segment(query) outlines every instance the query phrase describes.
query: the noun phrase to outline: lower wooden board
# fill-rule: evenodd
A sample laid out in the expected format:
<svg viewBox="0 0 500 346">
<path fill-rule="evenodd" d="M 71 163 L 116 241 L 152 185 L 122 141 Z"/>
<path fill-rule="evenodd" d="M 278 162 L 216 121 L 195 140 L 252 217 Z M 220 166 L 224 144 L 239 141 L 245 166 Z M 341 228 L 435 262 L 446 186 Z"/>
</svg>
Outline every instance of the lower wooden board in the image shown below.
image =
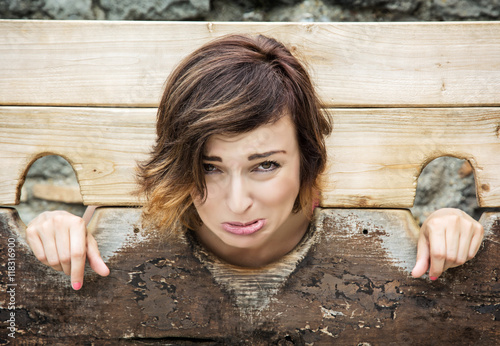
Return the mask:
<svg viewBox="0 0 500 346">
<path fill-rule="evenodd" d="M 22 237 L 23 227 L 14 209 L 0 209 L 0 296 L 1 344 L 100 345 L 217 344 L 286 345 L 331 345 L 479 344 L 492 345 L 500 340 L 500 291 L 499 274 L 500 214 L 486 213 L 481 220 L 486 230 L 486 237 L 477 257 L 462 267 L 451 269 L 435 282 L 425 279 L 412 279 L 409 273 L 414 263 L 416 226 L 408 210 L 317 209 L 312 229 L 300 245 L 280 262 L 261 269 L 243 269 L 222 263 L 201 248 L 190 235 L 180 242 L 166 242 L 160 234 L 147 234 L 140 229 L 140 208 L 100 208 L 89 227 L 94 229 L 103 255 L 111 270 L 110 276 L 103 278 L 88 272 L 82 290 L 73 292 L 68 278 L 39 263 L 29 250 Z M 15 339 L 9 336 L 10 313 L 14 313 Z M 9 258 L 16 268 L 9 268 Z"/>
</svg>

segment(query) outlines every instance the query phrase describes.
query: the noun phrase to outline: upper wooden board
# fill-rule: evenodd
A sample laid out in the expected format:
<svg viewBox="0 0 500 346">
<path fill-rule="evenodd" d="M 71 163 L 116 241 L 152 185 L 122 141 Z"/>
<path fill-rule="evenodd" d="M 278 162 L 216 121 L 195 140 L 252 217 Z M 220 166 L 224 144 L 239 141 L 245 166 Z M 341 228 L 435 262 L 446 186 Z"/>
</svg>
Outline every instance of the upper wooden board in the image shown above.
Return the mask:
<svg viewBox="0 0 500 346">
<path fill-rule="evenodd" d="M 281 40 L 307 63 L 325 105 L 333 107 L 470 106 L 500 106 L 500 22 L 462 23 L 219 23 L 197 22 L 133 22 L 0 20 L 0 104 L 5 105 L 106 106 L 156 107 L 166 78 L 174 66 L 187 54 L 215 37 L 231 33 L 261 33 Z"/>
</svg>

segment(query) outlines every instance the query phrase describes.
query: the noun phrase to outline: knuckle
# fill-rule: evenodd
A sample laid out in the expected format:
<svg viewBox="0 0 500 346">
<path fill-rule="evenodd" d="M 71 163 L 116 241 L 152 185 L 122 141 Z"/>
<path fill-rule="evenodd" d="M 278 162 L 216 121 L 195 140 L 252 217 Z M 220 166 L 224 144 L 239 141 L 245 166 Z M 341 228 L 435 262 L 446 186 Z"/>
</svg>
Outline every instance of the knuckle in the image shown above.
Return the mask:
<svg viewBox="0 0 500 346">
<path fill-rule="evenodd" d="M 467 260 L 468 259 L 460 256 L 455 259 L 455 264 L 458 266 L 465 264 Z"/>
<path fill-rule="evenodd" d="M 447 256 L 446 254 L 446 259 L 445 259 L 447 263 L 457 263 L 457 260 L 458 258 L 456 254 L 448 254 Z"/>
<path fill-rule="evenodd" d="M 462 223 L 461 221 L 464 230 L 471 233 L 474 228 L 474 223 L 469 220 L 462 220 Z"/>
<path fill-rule="evenodd" d="M 35 241 L 38 236 L 38 230 L 37 228 L 33 226 L 29 226 L 26 230 L 26 238 L 28 242 L 29 243 Z"/>
<path fill-rule="evenodd" d="M 477 223 L 475 227 L 475 231 L 482 237 L 484 236 L 485 231 L 483 226 L 479 223 Z"/>
<path fill-rule="evenodd" d="M 428 227 L 432 229 L 437 228 L 437 227 L 440 223 L 440 221 L 438 219 L 434 218 L 427 220 L 426 224 L 427 226 Z"/>
<path fill-rule="evenodd" d="M 446 259 L 446 254 L 442 251 L 438 250 L 434 250 L 431 252 L 431 256 L 434 260 L 438 260 L 441 261 Z"/>
<path fill-rule="evenodd" d="M 84 258 L 86 255 L 85 251 L 81 249 L 76 249 L 72 251 L 71 258 L 80 259 Z"/>
<path fill-rule="evenodd" d="M 85 222 L 82 217 L 76 216 L 77 215 L 72 215 L 76 223 L 81 225 L 85 225 Z"/>
<path fill-rule="evenodd" d="M 26 228 L 26 235 L 29 236 L 36 235 L 37 231 L 36 227 L 32 225 L 31 225 Z"/>
<path fill-rule="evenodd" d="M 59 257 L 59 262 L 62 264 L 67 265 L 71 263 L 71 256 L 70 258 L 69 254 L 60 254 Z"/>
<path fill-rule="evenodd" d="M 73 222 L 75 226 L 79 227 L 80 228 L 84 228 L 85 226 L 85 221 L 80 217 L 74 216 Z"/>
<path fill-rule="evenodd" d="M 441 237 L 445 235 L 445 233 L 443 229 L 434 222 L 431 222 L 431 223 L 427 225 L 426 230 L 428 237 Z"/>
<path fill-rule="evenodd" d="M 450 227 L 450 226 L 456 229 L 461 221 L 459 216 L 455 214 L 450 214 L 443 217 L 442 224 L 446 226 L 446 227 Z"/>
<path fill-rule="evenodd" d="M 66 220 L 72 215 L 64 211 L 55 211 L 52 218 L 54 222 L 55 223 L 59 225 L 62 224 L 64 224 Z"/>
<path fill-rule="evenodd" d="M 56 267 L 60 265 L 59 259 L 49 258 L 51 259 L 47 259 L 47 263 L 52 267 Z"/>
<path fill-rule="evenodd" d="M 54 233 L 55 228 L 54 222 L 52 218 L 47 218 L 42 221 L 40 226 L 41 230 L 40 233 L 42 233 L 42 232 L 46 234 L 49 233 Z"/>
<path fill-rule="evenodd" d="M 67 228 L 75 227 L 79 228 L 83 228 L 81 227 L 86 225 L 84 221 L 81 217 L 68 213 L 65 214 L 60 216 L 60 223 L 66 225 Z"/>
<path fill-rule="evenodd" d="M 44 220 L 49 217 L 54 212 L 50 211 L 45 211 L 38 215 L 32 222 L 39 222 Z"/>
</svg>

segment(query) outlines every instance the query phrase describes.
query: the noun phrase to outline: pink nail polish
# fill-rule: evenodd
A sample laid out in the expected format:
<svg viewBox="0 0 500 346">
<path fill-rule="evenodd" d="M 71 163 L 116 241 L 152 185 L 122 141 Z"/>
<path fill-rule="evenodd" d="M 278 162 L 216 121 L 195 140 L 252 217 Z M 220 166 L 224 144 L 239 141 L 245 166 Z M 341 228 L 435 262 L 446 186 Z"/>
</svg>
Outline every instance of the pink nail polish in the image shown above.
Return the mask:
<svg viewBox="0 0 500 346">
<path fill-rule="evenodd" d="M 437 280 L 439 278 L 432 276 L 429 278 L 433 281 Z"/>
<path fill-rule="evenodd" d="M 75 290 L 79 290 L 82 286 L 83 285 L 79 282 L 76 282 L 72 284 L 73 289 Z"/>
</svg>

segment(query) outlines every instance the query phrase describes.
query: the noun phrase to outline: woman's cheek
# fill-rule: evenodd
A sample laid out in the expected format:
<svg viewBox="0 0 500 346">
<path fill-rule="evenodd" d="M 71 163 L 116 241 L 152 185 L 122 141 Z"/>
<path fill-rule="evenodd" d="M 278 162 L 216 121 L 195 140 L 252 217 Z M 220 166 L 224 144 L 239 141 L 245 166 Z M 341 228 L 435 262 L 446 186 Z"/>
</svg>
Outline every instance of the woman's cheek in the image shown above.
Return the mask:
<svg viewBox="0 0 500 346">
<path fill-rule="evenodd" d="M 227 185 L 223 179 L 219 178 L 210 178 L 206 180 L 207 196 L 207 200 L 210 199 L 219 199 L 223 197 L 223 191 L 228 188 Z"/>
<path fill-rule="evenodd" d="M 283 176 L 278 179 L 272 180 L 265 184 L 262 184 L 259 188 L 259 193 L 260 199 L 268 205 L 277 205 L 283 207 L 288 204 L 292 208 L 299 191 L 299 185 L 295 178 Z"/>
<path fill-rule="evenodd" d="M 194 205 L 198 212 L 202 214 L 206 210 L 211 208 L 215 205 L 221 204 L 213 202 L 220 202 L 222 197 L 221 194 L 221 190 L 218 185 L 211 181 L 206 181 L 206 195 L 204 199 L 201 199 L 199 195 L 191 194 L 192 200 L 193 198 Z"/>
</svg>

